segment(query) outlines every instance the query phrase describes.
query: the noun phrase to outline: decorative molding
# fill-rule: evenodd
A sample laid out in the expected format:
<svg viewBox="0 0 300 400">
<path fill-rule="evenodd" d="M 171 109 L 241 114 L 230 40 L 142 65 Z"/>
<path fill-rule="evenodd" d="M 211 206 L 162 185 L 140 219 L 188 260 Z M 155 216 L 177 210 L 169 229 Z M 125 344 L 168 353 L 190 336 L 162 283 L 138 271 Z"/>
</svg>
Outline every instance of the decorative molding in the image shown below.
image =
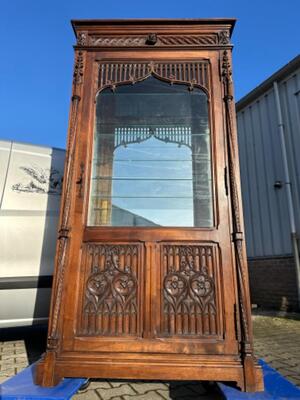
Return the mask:
<svg viewBox="0 0 300 400">
<path fill-rule="evenodd" d="M 239 195 L 236 177 L 236 165 L 235 161 L 237 152 L 237 147 L 236 138 L 234 134 L 234 123 L 233 118 L 234 112 L 232 80 L 232 73 L 231 66 L 227 51 L 223 51 L 222 68 L 222 74 L 224 90 L 224 96 L 226 120 L 227 137 L 230 186 L 233 221 L 233 230 L 232 237 L 234 242 L 237 271 L 238 296 L 241 327 L 241 332 L 242 350 L 244 354 L 252 354 L 253 350 L 249 332 L 249 321 L 250 317 L 248 313 L 246 282 L 245 269 L 246 271 L 246 262 L 243 250 L 243 236 L 240 216 Z"/>
<path fill-rule="evenodd" d="M 164 334 L 175 335 L 193 334 L 202 336 L 211 335 L 215 335 L 217 330 L 217 310 L 215 292 L 216 292 L 214 271 L 216 261 L 214 255 L 214 248 L 211 246 L 189 245 L 163 245 L 163 267 L 164 271 L 163 290 L 163 308 Z"/>
<path fill-rule="evenodd" d="M 218 43 L 221 45 L 229 45 L 230 43 L 230 36 L 229 31 L 225 31 L 227 30 L 223 31 L 220 31 L 218 34 Z"/>
<path fill-rule="evenodd" d="M 224 30 L 217 33 L 194 34 L 176 35 L 169 35 L 150 33 L 147 35 L 111 35 L 111 36 L 95 34 L 88 35 L 88 32 L 79 32 L 77 40 L 77 45 L 81 47 L 87 46 L 96 47 L 145 47 L 149 46 L 156 47 L 196 47 L 225 46 L 230 45 L 230 34 L 228 30 Z"/>
<path fill-rule="evenodd" d="M 155 45 L 157 42 L 157 35 L 154 33 L 150 33 L 146 39 L 146 40 L 145 44 L 150 45 Z"/>
<path fill-rule="evenodd" d="M 217 36 L 214 34 L 209 34 L 205 35 L 174 35 L 160 36 L 158 40 L 159 44 L 163 46 L 203 46 L 214 45 L 218 44 L 217 41 Z"/>
<path fill-rule="evenodd" d="M 81 51 L 79 51 L 76 59 L 74 68 L 73 81 L 74 85 L 77 85 L 82 83 L 83 75 L 84 63 L 83 56 L 83 52 Z"/>
<path fill-rule="evenodd" d="M 229 43 L 229 35 L 227 31 L 223 31 L 219 33 L 191 35 L 160 35 L 153 33 L 146 35 L 139 36 L 133 35 L 123 36 L 125 35 L 114 35 L 110 36 L 100 35 L 90 35 L 88 40 L 84 41 L 86 45 L 104 47 L 144 47 L 148 46 L 161 47 L 167 47 L 171 46 L 178 47 L 205 46 L 203 47 L 212 46 L 224 45 Z M 228 41 L 226 38 L 226 33 L 228 36 Z"/>
<path fill-rule="evenodd" d="M 227 50 L 226 49 L 223 53 L 222 64 L 222 74 L 224 89 L 224 99 L 226 103 L 227 103 L 233 100 L 232 78 L 232 72 L 230 63 Z"/>
<path fill-rule="evenodd" d="M 98 90 L 109 86 L 113 91 L 118 84 L 130 83 L 133 84 L 144 79 L 152 74 L 157 77 L 170 83 L 183 83 L 188 85 L 190 90 L 193 90 L 194 86 L 198 86 L 205 90 L 207 94 L 209 94 L 210 88 L 210 72 L 209 63 L 206 59 L 198 62 L 177 63 L 173 62 L 166 63 L 162 62 L 134 63 L 99 63 L 99 67 Z"/>
<path fill-rule="evenodd" d="M 62 176 L 59 171 L 53 168 L 43 168 L 39 166 L 36 165 L 32 166 L 21 166 L 19 167 L 26 175 L 31 181 L 25 183 L 21 182 L 12 185 L 12 190 L 19 193 L 24 192 L 31 193 L 44 194 L 61 195 L 62 185 Z"/>
<path fill-rule="evenodd" d="M 85 298 L 83 305 L 82 327 L 80 328 L 81 334 L 86 335 L 90 334 L 105 335 L 137 334 L 138 305 L 137 290 L 138 292 L 137 270 L 137 260 L 139 256 L 139 247 L 133 244 L 123 245 L 103 245 L 89 244 L 86 249 L 86 263 L 91 266 L 90 271 L 86 280 L 84 292 Z"/>
<path fill-rule="evenodd" d="M 87 35 L 85 32 L 81 32 L 78 34 L 77 41 L 77 45 L 80 46 L 85 46 L 87 43 L 88 36 Z"/>
<path fill-rule="evenodd" d="M 123 36 L 114 36 L 110 37 L 104 36 L 90 36 L 90 45 L 92 46 L 107 47 L 133 47 L 146 46 L 147 36 L 125 36 L 121 35 Z"/>
</svg>

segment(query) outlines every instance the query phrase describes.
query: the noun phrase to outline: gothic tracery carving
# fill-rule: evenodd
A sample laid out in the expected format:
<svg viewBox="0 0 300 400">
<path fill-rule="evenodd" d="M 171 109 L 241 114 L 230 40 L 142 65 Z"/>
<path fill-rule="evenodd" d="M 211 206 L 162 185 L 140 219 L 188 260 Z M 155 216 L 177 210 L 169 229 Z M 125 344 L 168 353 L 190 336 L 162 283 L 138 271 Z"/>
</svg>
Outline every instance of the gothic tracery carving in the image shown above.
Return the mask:
<svg viewBox="0 0 300 400">
<path fill-rule="evenodd" d="M 165 321 L 165 327 L 164 332 L 171 334 L 216 334 L 216 318 L 217 310 L 215 294 L 215 281 L 213 273 L 213 266 L 215 261 L 213 255 L 213 248 L 208 246 L 188 245 L 164 245 L 163 252 L 165 268 L 165 275 L 163 283 L 163 310 Z M 205 325 L 209 320 L 209 325 Z"/>
<path fill-rule="evenodd" d="M 85 300 L 83 306 L 83 324 L 82 329 L 84 333 L 111 334 L 132 333 L 136 333 L 137 325 L 137 315 L 138 311 L 137 294 L 138 284 L 136 274 L 137 267 L 136 262 L 138 255 L 138 247 L 135 245 L 88 245 L 88 257 L 92 263 L 91 270 L 85 284 Z M 90 321 L 89 316 L 93 316 L 93 322 Z M 121 321 L 121 328 L 119 324 Z"/>
<path fill-rule="evenodd" d="M 140 80 L 144 79 L 152 74 L 157 77 L 170 83 L 186 83 L 192 91 L 197 84 L 209 94 L 210 88 L 210 77 L 209 62 L 206 60 L 201 60 L 198 62 L 185 62 L 187 63 L 173 62 L 164 63 L 155 61 L 140 63 L 99 63 L 99 67 L 98 90 L 109 86 L 113 91 L 118 84 L 133 84 Z"/>
</svg>

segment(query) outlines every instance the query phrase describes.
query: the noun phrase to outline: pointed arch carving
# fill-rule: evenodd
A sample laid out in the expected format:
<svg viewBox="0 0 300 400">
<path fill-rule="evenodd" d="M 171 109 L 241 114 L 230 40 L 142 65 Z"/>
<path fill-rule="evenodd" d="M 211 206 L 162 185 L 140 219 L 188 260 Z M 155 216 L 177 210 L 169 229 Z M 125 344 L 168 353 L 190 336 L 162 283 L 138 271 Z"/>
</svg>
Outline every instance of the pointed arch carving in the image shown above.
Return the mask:
<svg viewBox="0 0 300 400">
<path fill-rule="evenodd" d="M 152 62 L 116 63 L 109 62 L 105 63 L 99 62 L 98 73 L 98 85 L 96 95 L 105 88 L 110 88 L 115 91 L 116 86 L 126 84 L 134 84 L 145 79 L 151 75 L 155 76 L 157 78 L 170 83 L 171 84 L 186 84 L 191 91 L 194 87 L 198 87 L 206 93 L 209 100 L 210 96 L 210 66 L 208 60 L 202 60 L 198 62 Z"/>
</svg>

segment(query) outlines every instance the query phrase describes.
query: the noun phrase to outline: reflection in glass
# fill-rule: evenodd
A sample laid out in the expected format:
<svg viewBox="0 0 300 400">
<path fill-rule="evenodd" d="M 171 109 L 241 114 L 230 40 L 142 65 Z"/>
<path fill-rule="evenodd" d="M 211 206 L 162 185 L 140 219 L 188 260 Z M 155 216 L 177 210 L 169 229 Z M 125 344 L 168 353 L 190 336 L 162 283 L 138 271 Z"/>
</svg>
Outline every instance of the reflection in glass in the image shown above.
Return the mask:
<svg viewBox="0 0 300 400">
<path fill-rule="evenodd" d="M 207 96 L 202 90 L 195 88 L 190 92 L 186 85 L 170 84 L 150 76 L 144 81 L 131 85 L 118 86 L 114 92 L 109 89 L 103 90 L 97 97 L 94 149 L 88 224 L 94 226 L 180 226 L 210 227 L 213 225 L 210 145 L 210 134 L 208 120 Z"/>
</svg>

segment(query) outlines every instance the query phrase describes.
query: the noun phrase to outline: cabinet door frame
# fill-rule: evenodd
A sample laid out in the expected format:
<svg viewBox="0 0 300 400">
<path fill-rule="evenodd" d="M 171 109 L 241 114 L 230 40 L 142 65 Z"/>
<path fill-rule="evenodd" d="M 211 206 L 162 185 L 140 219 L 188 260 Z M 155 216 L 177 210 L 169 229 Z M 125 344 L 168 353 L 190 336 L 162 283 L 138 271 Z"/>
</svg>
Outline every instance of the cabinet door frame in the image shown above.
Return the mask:
<svg viewBox="0 0 300 400">
<path fill-rule="evenodd" d="M 104 242 L 109 243 L 133 241 L 145 242 L 146 252 L 144 269 L 146 278 L 144 311 L 146 316 L 144 324 L 145 330 L 142 347 L 133 345 L 132 351 L 149 351 L 163 342 L 168 339 L 157 338 L 157 327 L 155 323 L 157 309 L 151 305 L 150 299 L 156 298 L 153 282 L 157 282 L 157 272 L 152 266 L 158 261 L 157 243 L 173 241 L 180 242 L 193 241 L 197 243 L 213 242 L 220 243 L 216 238 L 223 238 L 220 246 L 222 253 L 220 259 L 222 264 L 221 281 L 220 285 L 222 294 L 225 289 L 230 291 L 222 301 L 221 319 L 223 338 L 213 339 L 211 345 L 207 339 L 199 341 L 210 348 L 211 352 L 232 354 L 238 352 L 235 315 L 236 300 L 235 285 L 236 280 L 233 253 L 230 234 L 230 206 L 224 180 L 224 173 L 226 165 L 226 144 L 222 98 L 222 85 L 219 68 L 219 51 L 213 51 L 158 51 L 145 51 L 137 56 L 137 52 L 107 52 L 99 54 L 86 52 L 85 80 L 83 87 L 83 100 L 78 129 L 80 133 L 76 164 L 77 176 L 82 175 L 81 187 L 77 190 L 74 209 L 73 228 L 76 232 L 72 239 L 69 262 L 67 267 L 76 280 L 76 291 L 65 286 L 67 292 L 65 308 L 70 316 L 64 320 L 63 348 L 65 351 L 82 350 L 87 346 L 94 351 L 100 347 L 96 344 L 104 338 L 76 337 L 76 330 L 77 304 L 82 293 L 79 287 L 82 283 L 82 276 L 83 270 L 77 266 L 82 256 L 82 244 L 90 242 Z M 129 59 L 133 62 L 149 62 L 155 60 L 161 61 L 180 62 L 196 62 L 202 59 L 209 60 L 210 66 L 211 88 L 209 112 L 210 116 L 212 167 L 214 215 L 215 223 L 213 228 L 174 228 L 98 227 L 85 227 L 88 215 L 88 205 L 93 145 L 95 110 L 95 95 L 98 91 L 97 78 L 99 62 L 125 61 Z M 185 345 L 186 339 L 173 339 L 182 343 L 177 347 L 178 352 Z M 123 345 L 125 339 L 120 339 L 120 349 Z M 128 339 L 129 343 L 133 343 L 132 339 Z M 171 351 L 171 346 L 166 347 Z M 82 173 L 82 164 L 84 168 Z"/>
</svg>

